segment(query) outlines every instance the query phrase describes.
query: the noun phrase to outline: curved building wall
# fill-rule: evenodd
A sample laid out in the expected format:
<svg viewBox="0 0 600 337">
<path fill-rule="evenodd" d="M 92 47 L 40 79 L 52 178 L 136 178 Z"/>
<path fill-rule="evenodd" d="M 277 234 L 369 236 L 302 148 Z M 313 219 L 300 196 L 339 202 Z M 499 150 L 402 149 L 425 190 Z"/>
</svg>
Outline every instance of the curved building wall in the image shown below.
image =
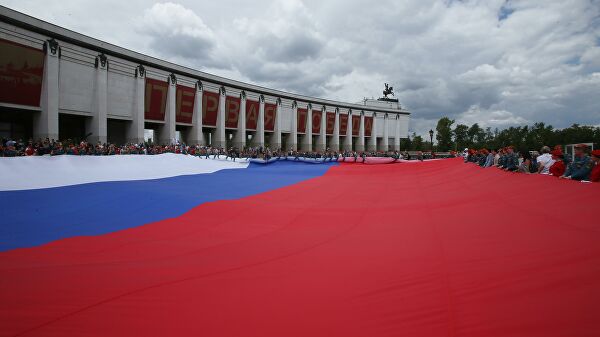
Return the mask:
<svg viewBox="0 0 600 337">
<path fill-rule="evenodd" d="M 139 142 L 144 141 L 144 130 L 154 129 L 154 140 L 160 143 L 172 143 L 178 138 L 188 143 L 208 144 L 220 147 L 266 146 L 318 151 L 327 149 L 380 150 L 399 149 L 400 139 L 407 137 L 410 114 L 407 110 L 380 105 L 355 104 L 299 95 L 240 82 L 187 68 L 100 41 L 65 29 L 0 6 L 0 88 L 5 94 L 0 96 L 0 107 L 14 111 L 29 111 L 32 115 L 33 138 L 59 138 L 64 121 L 80 121 L 88 140 L 104 142 L 117 140 Z"/>
</svg>

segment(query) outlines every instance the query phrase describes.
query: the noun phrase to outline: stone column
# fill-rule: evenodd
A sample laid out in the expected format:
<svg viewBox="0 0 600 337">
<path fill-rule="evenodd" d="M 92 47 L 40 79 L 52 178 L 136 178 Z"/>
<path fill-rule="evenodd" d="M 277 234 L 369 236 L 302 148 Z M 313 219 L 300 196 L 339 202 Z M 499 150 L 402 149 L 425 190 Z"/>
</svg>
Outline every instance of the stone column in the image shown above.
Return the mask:
<svg viewBox="0 0 600 337">
<path fill-rule="evenodd" d="M 221 86 L 220 91 L 220 99 L 217 117 L 215 135 L 211 145 L 214 147 L 220 147 L 225 148 L 226 144 L 226 138 L 225 140 L 226 135 L 225 130 L 225 110 L 226 94 L 226 90 L 224 86 Z"/>
<path fill-rule="evenodd" d="M 176 90 L 177 80 L 175 74 L 170 74 L 168 77 L 168 83 L 167 100 L 166 104 L 164 124 L 160 125 L 159 138 L 159 144 L 164 145 L 175 144 L 176 118 Z"/>
<path fill-rule="evenodd" d="M 383 137 L 382 144 L 383 150 L 387 152 L 389 149 L 389 136 L 388 129 L 389 125 L 388 124 L 389 116 L 386 112 L 384 115 L 384 124 Z"/>
<path fill-rule="evenodd" d="M 258 147 L 263 147 L 265 146 L 264 139 L 265 139 L 264 132 L 264 111 L 265 103 L 264 96 L 261 94 L 259 97 L 259 111 L 256 131 L 253 140 L 253 144 Z"/>
<path fill-rule="evenodd" d="M 306 127 L 304 136 L 302 138 L 302 143 L 301 147 L 302 151 L 306 151 L 311 152 L 312 150 L 312 106 L 309 102 L 307 108 Z"/>
<path fill-rule="evenodd" d="M 87 119 L 86 120 L 86 130 L 91 133 L 87 140 L 93 143 L 107 143 L 107 100 L 108 60 L 105 54 L 100 54 L 96 57 L 95 64 L 95 78 L 94 95 L 92 111 L 92 117 Z"/>
<path fill-rule="evenodd" d="M 317 151 L 319 151 L 323 152 L 327 149 L 326 134 L 326 125 L 327 115 L 326 108 L 324 105 L 321 110 L 320 132 L 317 141 Z"/>
<path fill-rule="evenodd" d="M 365 145 L 364 126 L 364 111 L 361 111 L 360 116 L 359 133 L 356 148 L 357 146 L 357 151 L 365 151 Z"/>
<path fill-rule="evenodd" d="M 59 64 L 60 46 L 56 40 L 52 39 L 46 41 L 44 45 L 45 54 L 44 65 L 44 70 L 42 86 L 42 91 L 40 103 L 41 111 L 39 114 L 34 114 L 33 124 L 33 135 L 36 140 L 46 138 L 58 140 L 59 134 L 58 122 L 59 120 Z"/>
<path fill-rule="evenodd" d="M 132 120 L 127 131 L 127 142 L 132 143 L 142 143 L 144 140 L 144 125 L 145 103 L 145 69 L 143 65 L 137 65 L 135 73 L 136 77 L 135 82 L 134 111 L 133 110 Z"/>
<path fill-rule="evenodd" d="M 332 138 L 331 142 L 329 146 L 332 151 L 339 151 L 340 148 L 339 143 L 339 108 L 335 108 L 335 113 L 334 126 Z"/>
<path fill-rule="evenodd" d="M 297 138 L 298 134 L 297 129 L 298 125 L 297 124 L 297 109 L 298 111 L 297 102 L 293 100 L 292 106 L 291 127 L 291 131 L 288 137 L 290 137 L 289 141 L 287 142 L 287 146 L 293 150 L 295 151 L 298 150 Z M 287 148 L 286 151 L 288 150 Z"/>
<path fill-rule="evenodd" d="M 240 94 L 240 111 L 239 111 L 237 127 L 234 140 L 234 146 L 241 150 L 246 146 L 246 138 L 247 140 L 246 131 L 246 93 L 242 90 Z"/>
<path fill-rule="evenodd" d="M 398 151 L 402 150 L 400 148 L 401 137 L 400 139 L 400 115 L 398 114 L 396 114 L 395 122 L 395 126 L 394 145 L 394 150 Z"/>
<path fill-rule="evenodd" d="M 281 148 L 282 141 L 281 140 L 281 128 L 280 124 L 281 118 L 280 116 L 282 112 L 282 106 L 281 108 L 282 103 L 280 98 L 277 98 L 276 103 L 276 107 L 277 105 L 275 116 L 273 133 L 271 137 L 270 145 L 273 150 L 278 150 L 276 149 Z M 288 149 L 284 149 L 282 150 L 286 150 Z"/>
<path fill-rule="evenodd" d="M 368 150 L 371 151 L 378 151 L 377 144 L 377 128 L 376 130 L 377 122 L 377 116 L 376 112 L 373 112 L 372 121 L 371 133 L 368 144 Z"/>
<path fill-rule="evenodd" d="M 348 120 L 347 125 L 346 136 L 344 142 L 344 150 L 347 151 L 351 151 L 353 150 L 352 137 L 353 139 L 352 130 L 352 110 L 348 110 Z"/>
<path fill-rule="evenodd" d="M 202 108 L 203 110 L 203 86 L 201 81 L 197 81 L 195 85 L 196 92 L 194 99 L 194 105 L 192 117 L 192 126 L 189 132 L 189 136 L 190 144 L 197 145 L 205 145 L 205 141 L 203 131 Z"/>
</svg>

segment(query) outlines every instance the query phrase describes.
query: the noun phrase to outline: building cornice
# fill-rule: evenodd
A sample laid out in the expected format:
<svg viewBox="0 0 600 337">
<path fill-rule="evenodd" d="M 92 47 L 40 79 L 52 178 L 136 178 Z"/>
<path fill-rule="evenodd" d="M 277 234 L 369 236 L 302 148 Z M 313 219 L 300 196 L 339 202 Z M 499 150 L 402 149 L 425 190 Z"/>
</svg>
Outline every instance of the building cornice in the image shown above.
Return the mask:
<svg viewBox="0 0 600 337">
<path fill-rule="evenodd" d="M 47 22 L 0 5 L 0 20 L 20 28 L 35 32 L 42 35 L 95 51 L 95 52 L 120 58 L 137 64 L 162 70 L 167 72 L 192 78 L 201 81 L 205 81 L 232 88 L 285 99 L 335 107 L 360 110 L 384 112 L 405 115 L 411 115 L 408 111 L 403 109 L 399 110 L 395 109 L 378 108 L 374 109 L 364 105 L 342 102 L 296 94 L 242 82 L 207 73 L 159 59 L 96 39 Z"/>
</svg>

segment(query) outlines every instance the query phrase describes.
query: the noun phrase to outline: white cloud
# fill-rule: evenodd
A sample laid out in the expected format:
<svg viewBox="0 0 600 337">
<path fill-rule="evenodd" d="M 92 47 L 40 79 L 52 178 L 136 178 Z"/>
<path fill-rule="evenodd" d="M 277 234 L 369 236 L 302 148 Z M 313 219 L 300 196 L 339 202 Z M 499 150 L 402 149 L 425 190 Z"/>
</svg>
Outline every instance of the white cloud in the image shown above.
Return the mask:
<svg viewBox="0 0 600 337">
<path fill-rule="evenodd" d="M 174 61 L 194 65 L 199 63 L 212 66 L 221 66 L 226 64 L 214 57 L 215 49 L 219 43 L 214 33 L 195 12 L 179 4 L 168 2 L 164 3 L 157 3 L 146 9 L 137 23 L 137 32 L 141 35 L 149 36 L 149 48 L 159 55 Z"/>
<path fill-rule="evenodd" d="M 505 110 L 483 109 L 477 105 L 473 105 L 466 111 L 457 116 L 456 121 L 458 123 L 470 125 L 477 123 L 482 127 L 501 128 L 517 125 L 523 125 L 532 122 Z"/>
<path fill-rule="evenodd" d="M 384 82 L 392 84 L 401 103 L 413 112 L 411 130 L 424 135 L 442 115 L 464 122 L 499 127 L 541 121 L 561 128 L 573 123 L 600 124 L 600 113 L 597 97 L 600 87 L 600 0 L 525 0 L 515 1 L 385 0 L 375 3 L 365 0 L 275 0 L 201 2 L 189 0 L 174 0 L 170 3 L 157 3 L 147 0 L 115 1 L 82 1 L 0 0 L 5 5 L 98 38 L 146 53 L 214 73 L 266 86 L 317 96 L 356 102 L 364 97 L 379 96 Z"/>
<path fill-rule="evenodd" d="M 166 37 L 178 37 L 183 36 L 206 41 L 210 43 L 215 43 L 215 36 L 211 29 L 207 27 L 199 16 L 193 11 L 182 6 L 182 5 L 169 2 L 164 3 L 156 3 L 150 8 L 145 10 L 142 19 L 144 23 L 145 33 L 158 35 Z"/>
</svg>

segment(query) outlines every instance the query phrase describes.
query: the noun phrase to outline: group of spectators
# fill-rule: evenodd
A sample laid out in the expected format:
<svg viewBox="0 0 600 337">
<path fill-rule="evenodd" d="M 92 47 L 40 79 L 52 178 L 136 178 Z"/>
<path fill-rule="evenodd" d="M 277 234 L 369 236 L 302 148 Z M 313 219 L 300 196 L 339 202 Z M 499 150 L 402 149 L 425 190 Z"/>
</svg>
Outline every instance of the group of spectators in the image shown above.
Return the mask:
<svg viewBox="0 0 600 337">
<path fill-rule="evenodd" d="M 531 152 L 527 150 L 515 151 L 514 147 L 510 146 L 497 150 L 492 150 L 482 149 L 478 150 L 470 149 L 465 149 L 464 156 L 466 162 L 474 163 L 484 168 L 491 167 L 496 167 L 508 171 L 530 174 L 543 174 L 552 175 L 564 179 L 569 179 L 581 181 L 585 181 L 600 182 L 600 150 L 595 150 L 590 152 L 587 144 L 579 144 L 574 146 L 574 159 L 565 156 L 560 145 L 555 146 L 553 150 L 549 146 L 545 146 L 538 152 Z"/>
<path fill-rule="evenodd" d="M 181 143 L 163 146 L 146 143 L 132 143 L 119 146 L 111 143 L 93 143 L 85 141 L 76 141 L 70 140 L 58 141 L 47 139 L 35 141 L 31 140 L 27 142 L 4 139 L 0 142 L 0 157 L 40 156 L 45 155 L 91 155 L 95 156 L 114 155 L 153 155 L 166 153 L 185 154 L 206 158 L 215 158 L 223 155 L 234 160 L 238 158 L 258 158 L 267 160 L 274 157 L 315 158 L 336 159 L 341 157 L 346 158 L 352 158 L 356 161 L 360 157 L 393 157 L 398 160 L 403 157 L 398 151 L 373 151 L 369 152 L 345 151 L 338 152 L 328 149 L 322 152 L 316 152 L 276 149 L 271 149 L 267 147 L 252 147 L 248 146 L 241 149 L 233 147 L 228 149 L 199 145 L 188 145 Z M 424 159 L 422 155 L 416 159 Z M 408 153 L 404 155 L 410 157 Z"/>
<path fill-rule="evenodd" d="M 108 155 L 143 154 L 178 153 L 181 149 L 174 145 L 168 146 L 162 146 L 146 144 L 127 144 L 120 146 L 114 144 L 100 143 L 95 144 L 86 141 L 76 142 L 69 140 L 63 142 L 47 139 L 36 141 L 30 140 L 26 143 L 20 140 L 18 141 L 2 139 L 0 146 L 0 157 L 38 156 L 49 155 L 53 156 L 58 155 L 93 155 L 97 156 Z"/>
</svg>

